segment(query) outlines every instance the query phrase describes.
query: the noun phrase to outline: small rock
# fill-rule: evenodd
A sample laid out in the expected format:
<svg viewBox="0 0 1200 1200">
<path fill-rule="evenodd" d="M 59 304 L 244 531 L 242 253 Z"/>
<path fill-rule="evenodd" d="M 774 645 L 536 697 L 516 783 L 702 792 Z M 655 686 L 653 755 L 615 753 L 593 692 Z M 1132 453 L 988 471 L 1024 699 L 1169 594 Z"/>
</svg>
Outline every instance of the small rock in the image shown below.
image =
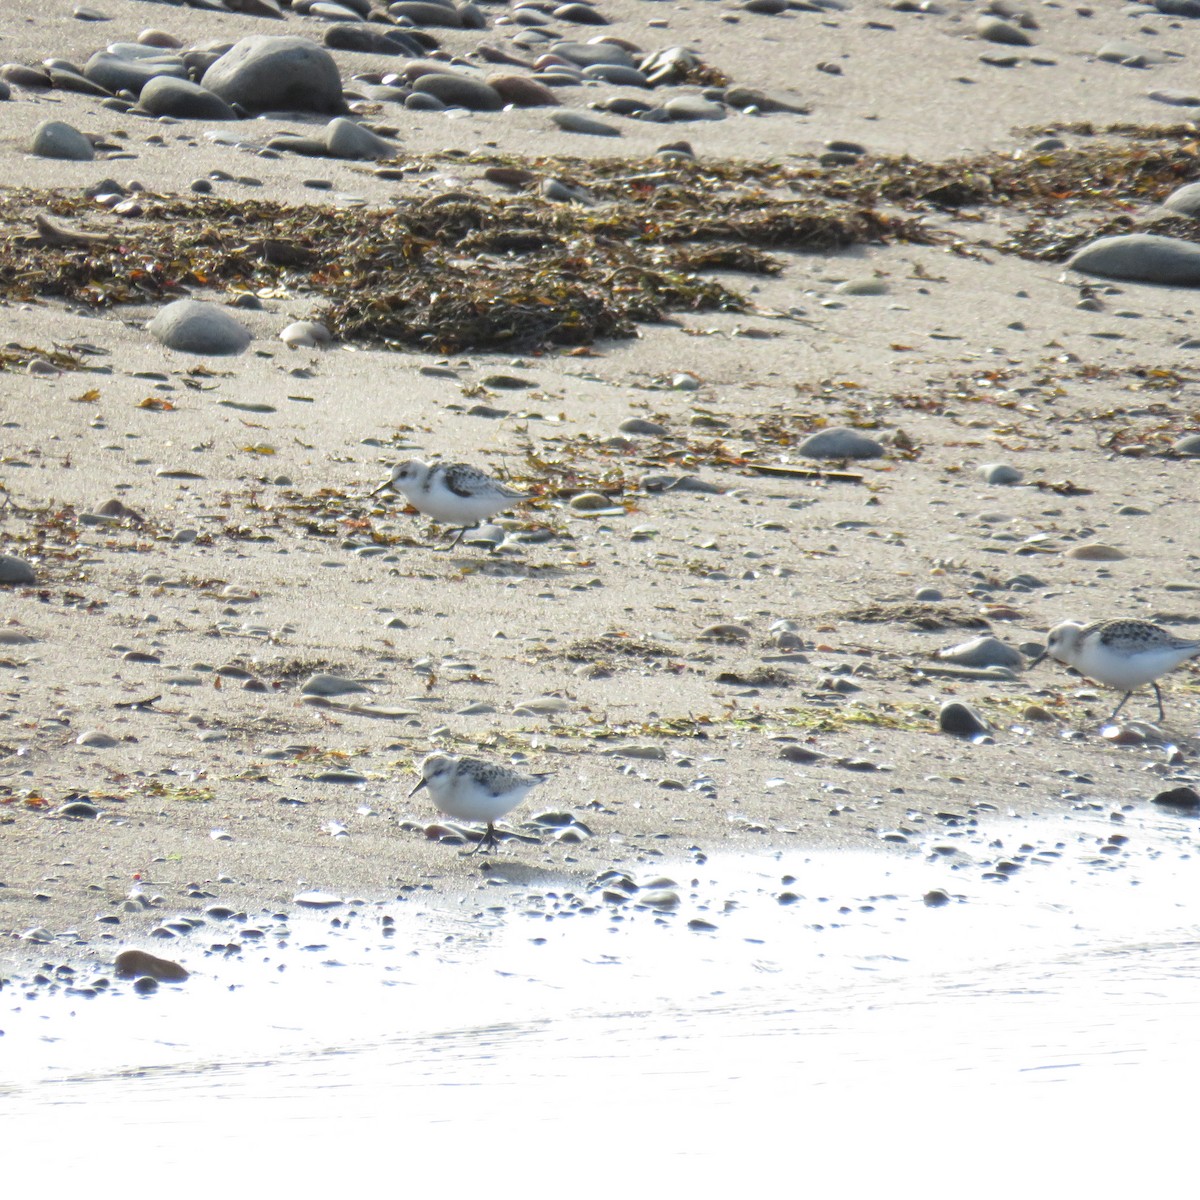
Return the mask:
<svg viewBox="0 0 1200 1200">
<path fill-rule="evenodd" d="M 1145 233 L 1134 233 L 1101 238 L 1084 246 L 1075 252 L 1067 262 L 1067 268 L 1086 274 L 1115 279 L 1173 286 L 1200 287 L 1200 245 L 1180 239 Z"/>
<path fill-rule="evenodd" d="M 326 697 L 354 693 L 363 693 L 371 691 L 367 686 L 350 679 L 326 673 L 315 673 L 301 686 L 301 693 L 305 695 Z"/>
<path fill-rule="evenodd" d="M 608 137 L 621 137 L 621 130 L 613 125 L 600 121 L 576 110 L 570 109 L 561 109 L 550 113 L 550 119 L 560 129 L 569 132 Z"/>
<path fill-rule="evenodd" d="M 1065 554 L 1066 558 L 1085 561 L 1120 561 L 1126 559 L 1127 555 L 1122 551 L 1114 547 L 1100 543 L 1092 543 L 1070 548 Z"/>
<path fill-rule="evenodd" d="M 938 651 L 937 656 L 940 660 L 950 662 L 962 666 L 981 668 L 996 666 L 1019 669 L 1024 666 L 1025 659 L 1019 650 L 992 636 L 981 636 L 945 650 Z"/>
<path fill-rule="evenodd" d="M 0 585 L 16 586 L 34 584 L 36 578 L 32 567 L 21 558 L 5 554 L 0 554 Z"/>
<path fill-rule="evenodd" d="M 39 157 L 75 161 L 92 161 L 95 156 L 95 150 L 90 140 L 81 132 L 65 122 L 57 121 L 44 121 L 35 128 L 30 144 L 30 153 Z"/>
<path fill-rule="evenodd" d="M 987 484 L 1001 486 L 1017 484 L 1022 480 L 1023 474 L 1019 469 L 1003 463 L 981 464 L 977 469 L 977 473 Z"/>
<path fill-rule="evenodd" d="M 943 732 L 962 737 L 973 738 L 990 733 L 990 727 L 968 706 L 960 702 L 952 701 L 943 705 L 939 712 L 939 728 Z"/>
<path fill-rule="evenodd" d="M 199 355 L 229 355 L 242 353 L 252 340 L 251 331 L 223 309 L 213 304 L 191 299 L 180 299 L 164 306 L 147 325 L 147 329 L 160 342 L 172 350 Z"/>
<path fill-rule="evenodd" d="M 117 954 L 114 960 L 114 965 L 117 975 L 122 978 L 142 977 L 157 981 L 174 982 L 181 982 L 189 978 L 189 973 L 179 964 L 136 949 L 126 949 Z"/>
<path fill-rule="evenodd" d="M 1200 809 L 1200 794 L 1188 786 L 1181 786 L 1160 793 L 1154 796 L 1152 802 L 1161 806 L 1189 811 Z"/>
<path fill-rule="evenodd" d="M 312 321 L 298 321 L 288 325 L 279 333 L 279 339 L 291 348 L 325 348 L 331 343 L 332 337 L 327 327 L 323 323 Z"/>
<path fill-rule="evenodd" d="M 832 427 L 818 432 L 805 439 L 798 447 L 798 452 L 806 457 L 840 459 L 869 459 L 883 456 L 884 448 L 880 443 L 850 428 L 842 427 Z"/>
<path fill-rule="evenodd" d="M 98 749 L 109 749 L 120 745 L 120 740 L 98 730 L 89 730 L 79 735 L 76 739 L 76 744 L 82 746 Z"/>
</svg>

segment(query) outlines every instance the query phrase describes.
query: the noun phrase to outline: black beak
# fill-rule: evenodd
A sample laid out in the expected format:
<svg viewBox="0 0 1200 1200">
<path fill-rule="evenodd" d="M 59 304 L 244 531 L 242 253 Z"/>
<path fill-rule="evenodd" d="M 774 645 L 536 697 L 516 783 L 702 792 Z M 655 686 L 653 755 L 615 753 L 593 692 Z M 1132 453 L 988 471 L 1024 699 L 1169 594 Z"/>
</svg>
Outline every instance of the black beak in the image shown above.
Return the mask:
<svg viewBox="0 0 1200 1200">
<path fill-rule="evenodd" d="M 370 491 L 368 494 L 372 496 L 391 487 L 392 480 L 389 478 Z"/>
<path fill-rule="evenodd" d="M 1049 653 L 1049 648 L 1048 646 L 1029 663 L 1028 663 L 1025 669 L 1030 670 L 1037 666 L 1046 658 Z"/>
<path fill-rule="evenodd" d="M 410 792 L 409 795 L 410 797 L 426 786 L 427 782 L 426 778 L 422 778 Z"/>
</svg>

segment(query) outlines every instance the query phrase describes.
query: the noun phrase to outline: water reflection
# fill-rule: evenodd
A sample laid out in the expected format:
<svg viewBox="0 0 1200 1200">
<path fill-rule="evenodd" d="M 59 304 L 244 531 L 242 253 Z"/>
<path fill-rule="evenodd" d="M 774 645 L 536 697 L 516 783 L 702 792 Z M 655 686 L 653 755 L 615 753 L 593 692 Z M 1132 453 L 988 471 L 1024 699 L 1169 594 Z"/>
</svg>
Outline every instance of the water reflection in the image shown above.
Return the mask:
<svg viewBox="0 0 1200 1200">
<path fill-rule="evenodd" d="M 301 915 L 237 958 L 202 957 L 214 928 L 180 947 L 193 979 L 152 996 L 9 998 L 3 1010 L 7 1134 L 35 1152 L 102 1150 L 118 1130 L 136 1130 L 140 1152 L 197 1180 L 196 1137 L 221 1145 L 221 1161 L 329 1137 L 361 1166 L 391 1169 L 397 1156 L 466 1169 L 474 1152 L 491 1164 L 522 1153 L 578 1171 L 593 1185 L 648 1154 L 711 1185 L 719 1169 L 736 1182 L 739 1154 L 769 1161 L 887 1181 L 934 1146 L 941 1169 L 960 1162 L 974 1171 L 1002 1142 L 1043 1181 L 1094 1178 L 1103 1190 L 1129 1169 L 1140 1187 L 1174 1161 L 1168 1133 L 1186 1121 L 1187 1105 L 1163 1101 L 1200 1068 L 1194 981 L 1199 970 L 1192 826 L 1148 813 L 1126 820 L 1116 854 L 1105 816 L 1085 813 L 1068 822 L 1004 826 L 925 858 L 838 854 L 732 859 L 671 869 L 682 903 L 671 913 L 491 885 L 470 896 L 369 908 L 337 918 Z M 272 1156 L 272 1170 L 304 1187 L 339 1178 L 335 1163 Z M 1154 1138 L 1156 1155 L 1125 1158 L 1133 1133 Z M 1020 868 L 998 880 L 993 861 L 1004 854 Z M 929 908 L 922 897 L 941 888 L 951 903 Z"/>
</svg>

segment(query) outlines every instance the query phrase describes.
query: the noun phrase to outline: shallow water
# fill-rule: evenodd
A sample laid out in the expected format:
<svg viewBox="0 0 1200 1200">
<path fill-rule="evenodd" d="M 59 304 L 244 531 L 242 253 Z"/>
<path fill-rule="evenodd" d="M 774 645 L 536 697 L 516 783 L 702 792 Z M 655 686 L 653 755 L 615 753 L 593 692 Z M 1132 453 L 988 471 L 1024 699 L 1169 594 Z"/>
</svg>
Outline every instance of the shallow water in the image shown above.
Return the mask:
<svg viewBox="0 0 1200 1200">
<path fill-rule="evenodd" d="M 105 1154 L 127 1133 L 146 1162 L 186 1171 L 185 1187 L 268 1154 L 274 1179 L 307 1189 L 344 1180 L 350 1153 L 356 1169 L 516 1168 L 533 1163 L 583 1170 L 583 1194 L 597 1194 L 603 1181 L 663 1178 L 706 1186 L 770 1165 L 810 1179 L 839 1177 L 845 1196 L 868 1184 L 970 1169 L 973 1194 L 1006 1194 L 1030 1170 L 1041 1187 L 1180 1185 L 1191 1082 L 1200 1066 L 1195 824 L 1145 811 L 1115 825 L 1102 813 L 974 832 L 941 856 L 788 853 L 655 868 L 677 881 L 682 904 L 672 913 L 490 883 L 469 896 L 295 916 L 231 958 L 203 951 L 238 936 L 235 923 L 213 924 L 173 947 L 193 977 L 151 995 L 2 994 L 5 1135 L 35 1154 Z M 999 857 L 1020 866 L 1007 880 L 991 869 Z M 929 908 L 922 897 L 939 887 L 952 902 Z"/>
</svg>

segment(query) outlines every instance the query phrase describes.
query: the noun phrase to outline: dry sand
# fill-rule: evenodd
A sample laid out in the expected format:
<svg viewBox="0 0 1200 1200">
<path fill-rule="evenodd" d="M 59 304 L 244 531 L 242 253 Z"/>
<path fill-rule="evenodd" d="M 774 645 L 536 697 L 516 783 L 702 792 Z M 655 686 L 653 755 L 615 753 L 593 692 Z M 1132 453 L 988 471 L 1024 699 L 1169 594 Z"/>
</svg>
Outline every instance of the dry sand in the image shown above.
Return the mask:
<svg viewBox="0 0 1200 1200">
<path fill-rule="evenodd" d="M 291 352 L 276 339 L 284 324 L 314 314 L 312 297 L 280 295 L 241 315 L 257 338 L 244 356 L 198 361 L 163 349 L 143 329 L 158 305 L 91 310 L 50 300 L 4 304 L 4 342 L 43 350 L 88 344 L 100 373 L 0 371 L 0 550 L 31 562 L 38 584 L 0 592 L 2 631 L 33 639 L 0 647 L 0 922 L 12 964 L 40 959 L 47 948 L 15 937 L 37 928 L 56 936 L 56 953 L 105 958 L 167 917 L 217 902 L 248 911 L 286 909 L 305 888 L 379 900 L 416 886 L 471 887 L 485 875 L 579 889 L 610 868 L 645 878 L 701 852 L 892 842 L 910 853 L 981 809 L 1052 814 L 1083 802 L 1116 812 L 1194 774 L 1196 677 L 1183 669 L 1166 682 L 1167 723 L 1141 744 L 1111 745 L 1096 728 L 1116 699 L 1049 665 L 1009 679 L 949 679 L 930 670 L 934 652 L 988 631 L 1027 650 L 1059 619 L 1138 615 L 1186 629 L 1195 616 L 1196 462 L 1165 453 L 1200 415 L 1193 375 L 1195 298 L 1188 290 L 1094 284 L 1102 310 L 1079 310 L 1080 284 L 1055 265 L 986 249 L 1028 218 L 1005 209 L 948 213 L 926 205 L 921 216 L 940 241 L 808 256 L 784 252 L 778 277 L 725 276 L 754 302 L 751 312 L 682 314 L 591 353 L 459 354 L 446 359 L 355 345 Z M 1013 69 L 983 65 L 972 3 L 921 16 L 867 2 L 841 12 L 756 16 L 728 3 L 658 4 L 604 0 L 611 32 L 646 47 L 687 44 L 737 82 L 799 93 L 812 111 L 665 127 L 623 121 L 620 141 L 555 132 L 540 109 L 475 116 L 390 112 L 406 150 L 643 158 L 670 139 L 688 137 L 701 161 L 743 158 L 805 163 L 831 137 L 925 159 L 1022 150 L 1053 122 L 1168 122 L 1191 114 L 1146 99 L 1150 89 L 1188 87 L 1200 23 L 1101 7 L 1035 5 L 1037 46 Z M 254 156 L 204 141 L 202 123 L 160 124 L 114 113 L 77 94 L 13 90 L 0 147 L 7 186 L 77 193 L 108 175 L 168 195 L 215 168 L 260 178 L 252 198 L 321 202 L 300 180 L 317 176 L 377 207 L 395 203 L 403 190 L 361 164 Z M 424 835 L 435 815 L 415 784 L 414 763 L 436 746 L 483 753 L 556 774 L 518 814 L 567 811 L 591 833 L 580 841 L 504 842 L 489 862 Z M 367 497 L 394 460 L 413 454 L 474 462 L 544 496 L 514 519 L 555 531 L 542 544 L 438 553 L 425 521 Z M 74 58 L 157 24 L 189 42 L 263 32 L 321 33 L 322 22 L 290 16 L 284 24 L 125 0 L 95 0 L 107 23 L 72 20 L 70 3 L 7 3 L 0 59 Z M 745 462 L 805 465 L 794 445 L 809 430 L 848 423 L 885 443 L 885 457 L 848 466 L 857 483 L 760 475 Z M 50 116 L 119 139 L 133 157 L 80 165 L 34 159 L 24 149 L 34 125 Z M 299 686 L 316 670 L 361 680 L 382 715 L 305 704 Z M 1095 60 L 1101 42 L 1120 35 L 1182 56 L 1142 71 Z M 972 705 L 995 730 L 982 745 L 938 732 L 938 707 L 954 698 Z M 578 516 L 564 495 L 597 482 L 623 493 L 623 515 Z M 414 189 L 488 188 L 480 167 L 446 160 Z M 692 472 L 718 491 L 646 493 L 637 482 L 660 471 Z M 661 422 L 669 436 L 606 445 L 630 416 Z M 114 497 L 145 518 L 108 527 L 79 517 Z M 29 197 L 8 193 L 5 236 L 31 233 Z M 997 461 L 1024 472 L 1021 486 L 987 487 L 976 468 Z M 1114 562 L 1067 558 L 1070 548 L 1100 542 L 1123 552 Z M 60 806 L 81 795 L 100 811 L 95 820 L 63 816 Z M 267 683 L 254 692 L 216 670 L 232 663 Z M 838 293 L 840 281 L 884 281 L 883 295 Z M 380 556 L 353 552 L 373 531 L 395 542 Z M 515 392 L 482 383 L 498 372 L 530 381 Z M 133 889 L 162 899 L 144 911 L 124 911 Z M 743 639 L 705 640 L 703 630 L 742 625 Z M 320 781 L 330 769 L 358 773 L 361 785 Z M 111 749 L 78 744 L 88 730 L 116 739 Z M 1131 719 L 1155 715 L 1149 696 L 1126 706 Z M 789 745 L 820 754 L 809 764 L 780 757 Z M 88 228 L 115 229 L 121 219 L 97 210 Z M 344 78 L 373 61 L 339 54 Z M 542 696 L 562 701 L 553 713 L 521 707 Z M 913 594 L 933 585 L 946 599 L 921 606 Z M 466 51 L 482 37 L 461 32 L 444 41 Z M 694 392 L 670 386 L 684 370 L 700 380 Z M 1133 215 L 1161 194 L 1129 197 Z M 481 401 L 508 415 L 470 415 Z"/>
</svg>

